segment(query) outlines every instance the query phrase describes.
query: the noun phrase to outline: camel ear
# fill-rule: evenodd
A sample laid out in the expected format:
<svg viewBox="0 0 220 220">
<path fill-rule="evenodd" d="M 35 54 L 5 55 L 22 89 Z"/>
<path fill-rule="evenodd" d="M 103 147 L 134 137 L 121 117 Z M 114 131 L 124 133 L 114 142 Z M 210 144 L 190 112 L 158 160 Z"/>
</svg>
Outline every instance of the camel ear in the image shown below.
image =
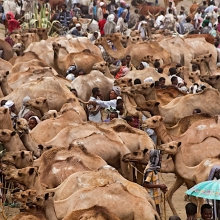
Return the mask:
<svg viewBox="0 0 220 220">
<path fill-rule="evenodd" d="M 21 151 L 21 155 L 20 155 L 23 160 L 25 158 L 25 154 L 24 151 Z"/>
<path fill-rule="evenodd" d="M 216 79 L 219 79 L 220 77 L 220 75 L 218 75 L 217 74 Z"/>
<path fill-rule="evenodd" d="M 150 86 L 151 88 L 155 86 L 155 84 L 153 82 Z"/>
<path fill-rule="evenodd" d="M 5 114 L 8 112 L 8 108 L 5 108 L 3 111 L 4 115 Z"/>
<path fill-rule="evenodd" d="M 160 121 L 164 121 L 165 117 L 162 117 L 161 116 Z"/>
<path fill-rule="evenodd" d="M 11 134 L 11 136 L 17 135 L 16 134 L 16 132 L 14 130 Z"/>
<path fill-rule="evenodd" d="M 128 82 L 132 82 L 132 79 L 129 79 Z"/>
<path fill-rule="evenodd" d="M 180 147 L 181 146 L 181 142 L 178 142 L 177 147 Z"/>
<path fill-rule="evenodd" d="M 53 113 L 53 116 L 56 117 L 56 113 Z"/>
<path fill-rule="evenodd" d="M 16 159 L 16 155 L 14 155 L 11 157 L 15 160 Z"/>
<path fill-rule="evenodd" d="M 157 102 L 156 101 L 155 106 L 157 106 L 161 103 L 159 102 Z"/>
<path fill-rule="evenodd" d="M 201 63 L 203 60 L 204 59 L 201 59 Z"/>
<path fill-rule="evenodd" d="M 32 175 L 34 172 L 35 170 L 32 166 L 29 170 L 29 175 Z"/>
<path fill-rule="evenodd" d="M 52 145 L 48 146 L 45 148 L 48 150 L 52 148 Z"/>
<path fill-rule="evenodd" d="M 38 149 L 43 150 L 44 146 L 43 148 L 43 145 L 38 145 Z"/>
<path fill-rule="evenodd" d="M 148 152 L 148 149 L 145 148 L 143 152 L 144 154 Z"/>
<path fill-rule="evenodd" d="M 209 57 L 212 57 L 212 54 L 210 54 Z"/>
<path fill-rule="evenodd" d="M 7 71 L 6 74 L 7 76 L 9 73 L 9 71 Z"/>
<path fill-rule="evenodd" d="M 46 103 L 47 99 L 45 98 L 43 101 L 43 103 Z"/>
</svg>

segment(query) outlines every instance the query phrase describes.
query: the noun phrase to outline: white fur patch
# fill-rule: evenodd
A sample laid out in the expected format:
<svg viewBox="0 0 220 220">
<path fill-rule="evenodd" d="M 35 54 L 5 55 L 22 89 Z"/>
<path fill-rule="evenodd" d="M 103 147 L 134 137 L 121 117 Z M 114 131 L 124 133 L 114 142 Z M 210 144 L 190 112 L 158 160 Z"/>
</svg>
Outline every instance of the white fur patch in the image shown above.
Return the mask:
<svg viewBox="0 0 220 220">
<path fill-rule="evenodd" d="M 209 167 L 207 166 L 212 166 L 212 165 L 211 161 L 207 159 L 204 163 L 204 166 Z"/>
<path fill-rule="evenodd" d="M 206 129 L 207 126 L 205 125 L 200 125 L 195 128 L 198 130 L 202 130 Z"/>
</svg>

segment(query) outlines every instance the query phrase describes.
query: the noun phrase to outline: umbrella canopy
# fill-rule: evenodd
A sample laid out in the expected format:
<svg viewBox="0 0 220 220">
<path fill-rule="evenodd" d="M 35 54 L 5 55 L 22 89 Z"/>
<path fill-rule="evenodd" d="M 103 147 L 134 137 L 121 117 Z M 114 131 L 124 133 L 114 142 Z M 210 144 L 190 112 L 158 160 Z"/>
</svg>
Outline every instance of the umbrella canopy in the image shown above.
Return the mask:
<svg viewBox="0 0 220 220">
<path fill-rule="evenodd" d="M 190 189 L 185 192 L 187 194 L 192 196 L 199 197 L 207 199 L 220 200 L 220 180 L 212 180 L 208 181 L 205 181 L 198 184 L 194 186 Z"/>
</svg>

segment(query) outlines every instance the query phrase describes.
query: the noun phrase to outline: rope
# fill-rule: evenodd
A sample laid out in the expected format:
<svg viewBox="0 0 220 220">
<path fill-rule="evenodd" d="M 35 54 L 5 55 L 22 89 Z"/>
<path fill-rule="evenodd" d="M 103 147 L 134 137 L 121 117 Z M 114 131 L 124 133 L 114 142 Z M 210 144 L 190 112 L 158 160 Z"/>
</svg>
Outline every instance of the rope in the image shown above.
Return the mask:
<svg viewBox="0 0 220 220">
<path fill-rule="evenodd" d="M 142 174 L 143 177 L 144 175 L 144 173 L 143 173 L 136 168 L 138 167 L 135 167 L 132 163 L 128 162 L 128 164 L 132 167 L 138 172 L 141 174 Z"/>
<path fill-rule="evenodd" d="M 163 197 L 164 211 L 164 220 L 166 220 L 166 206 L 165 193 L 163 193 Z"/>
</svg>

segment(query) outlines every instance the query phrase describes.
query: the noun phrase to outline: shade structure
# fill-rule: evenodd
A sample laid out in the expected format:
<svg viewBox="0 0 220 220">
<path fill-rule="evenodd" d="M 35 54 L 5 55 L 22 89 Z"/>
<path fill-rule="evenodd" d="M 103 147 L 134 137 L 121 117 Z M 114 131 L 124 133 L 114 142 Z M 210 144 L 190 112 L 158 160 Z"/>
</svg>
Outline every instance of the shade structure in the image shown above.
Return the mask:
<svg viewBox="0 0 220 220">
<path fill-rule="evenodd" d="M 208 199 L 216 200 L 220 200 L 220 180 L 212 180 L 208 181 L 205 181 L 198 184 L 194 186 L 190 189 L 185 192 L 186 194 L 197 197 Z"/>
</svg>

